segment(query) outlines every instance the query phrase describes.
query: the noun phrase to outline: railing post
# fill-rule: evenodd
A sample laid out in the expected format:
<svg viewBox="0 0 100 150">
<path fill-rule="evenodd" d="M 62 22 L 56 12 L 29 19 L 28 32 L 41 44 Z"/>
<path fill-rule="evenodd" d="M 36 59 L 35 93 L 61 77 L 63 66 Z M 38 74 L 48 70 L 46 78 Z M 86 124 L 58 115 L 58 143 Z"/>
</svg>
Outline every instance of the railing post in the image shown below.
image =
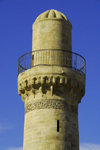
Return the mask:
<svg viewBox="0 0 100 150">
<path fill-rule="evenodd" d="M 74 70 L 77 70 L 77 56 L 78 55 L 74 54 L 75 57 L 74 62 L 74 66 L 72 66 L 76 69 Z"/>
</svg>

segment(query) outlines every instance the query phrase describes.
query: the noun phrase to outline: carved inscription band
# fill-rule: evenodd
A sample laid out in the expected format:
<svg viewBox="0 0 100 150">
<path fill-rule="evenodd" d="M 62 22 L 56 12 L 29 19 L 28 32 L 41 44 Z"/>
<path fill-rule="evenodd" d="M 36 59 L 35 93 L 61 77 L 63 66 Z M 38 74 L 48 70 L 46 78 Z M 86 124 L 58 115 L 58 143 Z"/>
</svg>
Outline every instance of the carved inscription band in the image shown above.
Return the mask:
<svg viewBox="0 0 100 150">
<path fill-rule="evenodd" d="M 65 102 L 61 100 L 47 100 L 43 101 L 40 101 L 31 103 L 25 106 L 25 113 L 26 113 L 33 110 L 38 109 L 52 108 L 53 109 L 63 109 L 65 106 Z"/>
</svg>

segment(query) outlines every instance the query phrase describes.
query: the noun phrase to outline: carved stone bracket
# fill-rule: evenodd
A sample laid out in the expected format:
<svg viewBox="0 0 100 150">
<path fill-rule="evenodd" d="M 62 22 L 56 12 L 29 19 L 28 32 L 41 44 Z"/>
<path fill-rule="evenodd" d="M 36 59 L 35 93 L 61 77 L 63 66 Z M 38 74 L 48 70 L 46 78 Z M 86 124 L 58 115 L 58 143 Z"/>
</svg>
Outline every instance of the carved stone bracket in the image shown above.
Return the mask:
<svg viewBox="0 0 100 150">
<path fill-rule="evenodd" d="M 81 93 L 81 97 L 83 96 L 85 91 L 84 90 L 84 83 L 81 82 L 81 81 L 68 77 L 60 75 L 56 75 L 50 76 L 51 75 L 45 76 L 46 75 L 42 76 L 44 75 L 40 76 L 36 76 L 29 78 L 21 80 L 18 83 L 18 89 L 19 95 L 21 95 L 25 93 L 25 92 L 28 93 L 25 91 L 32 91 L 35 97 L 35 94 L 37 90 L 41 91 L 41 93 L 45 94 L 48 89 L 50 89 L 51 93 L 52 96 L 54 92 L 54 87 L 56 87 L 56 88 L 61 90 L 61 88 L 62 90 L 64 86 L 65 90 L 67 88 L 72 89 L 72 92 L 73 90 L 77 90 Z M 71 93 L 73 94 L 73 92 Z M 63 90 L 62 91 L 63 93 Z"/>
</svg>

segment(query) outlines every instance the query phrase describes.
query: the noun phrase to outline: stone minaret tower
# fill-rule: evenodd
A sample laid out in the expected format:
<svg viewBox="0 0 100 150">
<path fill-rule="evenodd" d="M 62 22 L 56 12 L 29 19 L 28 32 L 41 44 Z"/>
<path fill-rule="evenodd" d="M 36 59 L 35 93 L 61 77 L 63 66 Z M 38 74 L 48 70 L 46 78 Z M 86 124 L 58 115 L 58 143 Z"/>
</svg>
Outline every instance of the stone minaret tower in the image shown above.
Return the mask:
<svg viewBox="0 0 100 150">
<path fill-rule="evenodd" d="M 32 52 L 25 54 L 19 58 L 18 71 L 18 92 L 21 96 L 24 103 L 25 109 L 24 135 L 23 144 L 23 150 L 79 150 L 79 142 L 78 119 L 78 105 L 81 101 L 81 99 L 84 95 L 85 91 L 85 59 L 78 54 L 72 52 L 72 40 L 71 35 L 72 25 L 64 14 L 55 10 L 49 10 L 39 15 L 33 24 L 33 31 Z"/>
</svg>

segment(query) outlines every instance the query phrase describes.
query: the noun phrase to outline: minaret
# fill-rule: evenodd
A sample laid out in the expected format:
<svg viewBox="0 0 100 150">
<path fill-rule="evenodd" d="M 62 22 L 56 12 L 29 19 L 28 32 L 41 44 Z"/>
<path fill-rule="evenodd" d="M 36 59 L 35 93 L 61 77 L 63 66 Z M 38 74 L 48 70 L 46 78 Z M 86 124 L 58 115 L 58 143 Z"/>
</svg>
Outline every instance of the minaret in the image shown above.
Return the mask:
<svg viewBox="0 0 100 150">
<path fill-rule="evenodd" d="M 33 24 L 33 32 L 32 47 L 32 51 L 20 57 L 18 63 L 18 92 L 21 96 L 24 103 L 25 109 L 24 133 L 23 146 L 23 150 L 79 150 L 79 142 L 78 119 L 78 105 L 81 101 L 81 99 L 85 93 L 85 64 L 86 66 L 85 60 L 82 56 L 76 53 L 72 52 L 72 40 L 71 35 L 72 25 L 64 14 L 58 11 L 54 10 L 49 10 L 39 15 Z"/>
</svg>

